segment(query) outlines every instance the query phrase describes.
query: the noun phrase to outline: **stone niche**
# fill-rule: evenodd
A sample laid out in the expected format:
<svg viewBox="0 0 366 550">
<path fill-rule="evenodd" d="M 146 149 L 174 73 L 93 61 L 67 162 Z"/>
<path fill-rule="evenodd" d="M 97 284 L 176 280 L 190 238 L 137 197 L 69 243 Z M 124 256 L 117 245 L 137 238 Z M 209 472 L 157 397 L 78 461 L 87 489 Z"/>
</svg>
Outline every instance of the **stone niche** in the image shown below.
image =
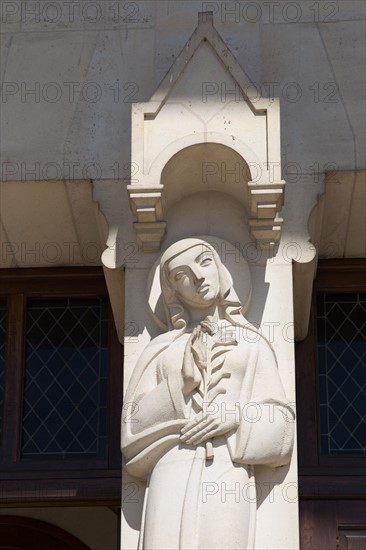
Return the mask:
<svg viewBox="0 0 366 550">
<path fill-rule="evenodd" d="M 135 229 L 139 243 L 146 252 L 159 251 L 166 231 L 165 217 L 167 209 L 176 200 L 194 192 L 215 188 L 239 200 L 245 208 L 252 238 L 260 249 L 268 249 L 279 242 L 282 222 L 278 215 L 283 205 L 284 182 L 281 178 L 280 113 L 278 98 L 263 98 L 239 65 L 213 26 L 213 14 L 203 13 L 199 18 L 198 26 L 150 101 L 132 105 L 132 164 L 135 174 L 128 189 L 132 211 L 136 217 Z"/>
<path fill-rule="evenodd" d="M 125 264 L 125 354 L 124 375 L 125 401 L 122 414 L 123 479 L 121 545 L 125 550 L 207 548 L 247 550 L 271 549 L 292 550 L 299 549 L 296 457 L 292 265 L 277 254 L 282 222 L 279 215 L 284 199 L 284 182 L 281 178 L 280 115 L 278 99 L 261 97 L 214 28 L 212 13 L 201 13 L 197 27 L 150 101 L 132 105 L 132 173 L 128 192 L 136 241 L 140 247 L 139 262 Z M 223 405 L 231 390 L 241 418 L 207 442 L 194 443 L 180 432 L 202 409 L 198 394 L 209 395 L 203 387 L 216 368 L 222 391 L 215 399 Z M 132 238 L 131 220 L 127 215 L 110 235 L 105 259 L 118 244 L 118 239 Z M 219 289 L 210 299 L 209 288 L 194 287 L 205 268 L 212 269 L 212 279 Z M 197 288 L 191 300 L 178 290 L 183 275 L 190 290 Z M 221 348 L 225 359 L 220 364 L 212 350 Z M 211 326 L 215 325 L 224 330 L 219 338 Z M 226 464 L 233 475 L 222 477 Z M 204 321 L 199 317 L 201 311 L 210 312 Z M 235 367 L 241 372 L 235 384 Z M 234 328 L 241 334 L 227 335 Z M 204 250 L 202 258 L 193 252 Z M 184 265 L 182 276 L 179 257 Z M 205 478 L 206 493 L 201 486 Z M 119 267 L 106 262 L 106 267 Z"/>
</svg>

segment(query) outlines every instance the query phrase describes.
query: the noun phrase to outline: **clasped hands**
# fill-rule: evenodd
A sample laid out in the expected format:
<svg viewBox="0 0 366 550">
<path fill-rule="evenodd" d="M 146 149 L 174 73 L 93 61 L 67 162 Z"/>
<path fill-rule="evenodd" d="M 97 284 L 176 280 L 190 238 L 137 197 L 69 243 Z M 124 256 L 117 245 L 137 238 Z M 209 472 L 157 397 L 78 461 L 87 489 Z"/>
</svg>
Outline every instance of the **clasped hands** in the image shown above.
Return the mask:
<svg viewBox="0 0 366 550">
<path fill-rule="evenodd" d="M 220 411 L 211 414 L 206 411 L 202 411 L 192 419 L 187 421 L 187 424 L 181 429 L 181 441 L 189 445 L 198 445 L 219 436 L 229 432 L 237 428 L 239 424 L 232 417 L 228 419 L 224 418 Z"/>
</svg>

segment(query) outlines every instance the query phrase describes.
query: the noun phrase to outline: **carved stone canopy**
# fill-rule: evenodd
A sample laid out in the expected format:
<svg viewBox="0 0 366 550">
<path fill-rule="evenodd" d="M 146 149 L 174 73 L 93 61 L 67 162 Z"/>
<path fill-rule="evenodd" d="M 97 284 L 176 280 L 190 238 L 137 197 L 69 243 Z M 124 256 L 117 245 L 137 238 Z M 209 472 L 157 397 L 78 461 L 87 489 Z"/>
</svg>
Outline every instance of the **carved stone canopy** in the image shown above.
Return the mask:
<svg viewBox="0 0 366 550">
<path fill-rule="evenodd" d="M 280 119 L 279 99 L 262 97 L 257 88 L 242 69 L 213 25 L 213 14 L 209 12 L 199 13 L 198 26 L 149 102 L 132 104 L 132 164 L 138 168 L 137 178 L 128 187 L 131 209 L 137 220 L 134 225 L 138 240 L 144 252 L 155 252 L 159 250 L 166 230 L 165 213 L 171 204 L 189 194 L 212 189 L 231 195 L 241 202 L 249 225 L 252 238 L 260 249 L 269 249 L 280 240 L 282 219 L 277 215 L 283 206 L 285 182 L 281 178 Z M 195 173 L 189 172 L 188 166 L 195 167 Z"/>
</svg>

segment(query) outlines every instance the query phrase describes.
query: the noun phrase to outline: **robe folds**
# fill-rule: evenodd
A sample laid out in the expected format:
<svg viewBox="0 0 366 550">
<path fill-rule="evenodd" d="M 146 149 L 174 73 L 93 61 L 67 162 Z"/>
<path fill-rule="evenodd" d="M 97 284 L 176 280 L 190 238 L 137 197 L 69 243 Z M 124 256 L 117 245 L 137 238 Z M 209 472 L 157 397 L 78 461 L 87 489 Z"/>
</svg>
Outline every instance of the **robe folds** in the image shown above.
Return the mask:
<svg viewBox="0 0 366 550">
<path fill-rule="evenodd" d="M 254 466 L 261 464 L 277 467 L 287 464 L 290 460 L 292 450 L 294 413 L 287 401 L 278 372 L 275 356 L 268 342 L 256 332 L 251 332 L 251 338 L 243 338 L 242 327 L 235 327 L 223 319 L 218 335 L 208 338 L 211 359 L 210 376 L 205 388 L 201 385 L 184 398 L 181 389 L 181 372 L 185 347 L 190 335 L 189 331 L 172 330 L 154 339 L 144 350 L 134 370 L 127 390 L 122 421 L 122 447 L 126 471 L 135 477 L 146 480 L 146 489 L 139 545 L 141 550 L 251 550 L 254 546 L 256 508 Z M 235 429 L 212 439 L 213 459 L 207 460 L 205 443 L 195 446 L 180 442 L 181 428 L 203 410 L 206 402 L 206 414 L 214 414 L 222 419 L 235 419 Z"/>
</svg>

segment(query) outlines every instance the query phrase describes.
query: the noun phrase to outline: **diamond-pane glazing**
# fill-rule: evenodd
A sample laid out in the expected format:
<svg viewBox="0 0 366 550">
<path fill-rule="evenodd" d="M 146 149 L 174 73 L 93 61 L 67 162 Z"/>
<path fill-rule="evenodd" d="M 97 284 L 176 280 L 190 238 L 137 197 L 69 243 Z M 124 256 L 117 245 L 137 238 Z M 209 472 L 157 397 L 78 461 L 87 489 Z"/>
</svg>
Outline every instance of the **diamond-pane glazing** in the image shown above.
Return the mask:
<svg viewBox="0 0 366 550">
<path fill-rule="evenodd" d="M 69 457 L 101 457 L 105 454 L 106 432 L 107 374 L 108 360 L 107 333 L 108 329 L 106 300 L 95 299 L 91 300 L 63 300 L 29 301 L 27 309 L 26 356 L 23 407 L 22 446 L 22 457 L 62 458 Z"/>
<path fill-rule="evenodd" d="M 318 332 L 318 359 L 320 414 L 321 450 L 325 454 L 366 454 L 366 298 L 366 294 L 318 294 L 317 324 Z"/>
<path fill-rule="evenodd" d="M 5 351 L 6 329 L 6 320 L 7 314 L 6 301 L 1 299 L 0 304 L 0 433 L 2 429 L 2 415 L 3 407 L 4 385 L 4 378 L 5 356 Z"/>
</svg>

